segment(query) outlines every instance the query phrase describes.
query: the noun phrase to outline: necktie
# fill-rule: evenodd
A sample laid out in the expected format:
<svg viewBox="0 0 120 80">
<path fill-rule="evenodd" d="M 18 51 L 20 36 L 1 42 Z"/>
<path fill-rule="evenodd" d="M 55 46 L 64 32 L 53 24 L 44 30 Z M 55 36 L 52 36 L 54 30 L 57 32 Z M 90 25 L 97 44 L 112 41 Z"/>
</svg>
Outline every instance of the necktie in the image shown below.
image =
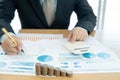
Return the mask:
<svg viewBox="0 0 120 80">
<path fill-rule="evenodd" d="M 43 10 L 48 24 L 50 26 L 52 23 L 55 17 L 55 10 L 53 4 L 53 0 L 44 0 L 43 6 Z"/>
</svg>

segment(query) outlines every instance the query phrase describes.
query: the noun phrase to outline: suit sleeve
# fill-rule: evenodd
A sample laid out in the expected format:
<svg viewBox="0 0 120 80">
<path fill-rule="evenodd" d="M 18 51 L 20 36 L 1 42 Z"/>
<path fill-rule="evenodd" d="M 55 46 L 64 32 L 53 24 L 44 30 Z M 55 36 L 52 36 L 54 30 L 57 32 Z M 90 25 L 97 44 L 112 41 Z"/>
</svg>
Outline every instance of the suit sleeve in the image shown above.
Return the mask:
<svg viewBox="0 0 120 80">
<path fill-rule="evenodd" d="M 2 27 L 6 28 L 9 32 L 14 32 L 10 24 L 12 20 L 14 17 L 15 8 L 15 4 L 14 0 L 0 0 L 0 38 L 2 36 L 3 32 L 1 31 Z"/>
<path fill-rule="evenodd" d="M 96 16 L 95 16 L 91 7 L 88 3 L 87 0 L 76 0 L 75 7 L 75 9 L 74 9 L 77 15 L 78 21 L 76 25 L 77 27 L 81 27 L 87 30 L 89 34 L 91 33 L 96 25 Z"/>
</svg>

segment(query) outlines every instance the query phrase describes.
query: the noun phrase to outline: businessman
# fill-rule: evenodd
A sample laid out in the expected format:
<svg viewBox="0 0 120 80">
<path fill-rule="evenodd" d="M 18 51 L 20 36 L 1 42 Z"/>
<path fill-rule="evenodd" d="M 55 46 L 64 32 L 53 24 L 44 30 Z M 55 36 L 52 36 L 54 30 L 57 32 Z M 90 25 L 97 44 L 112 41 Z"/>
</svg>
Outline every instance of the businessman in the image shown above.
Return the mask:
<svg viewBox="0 0 120 80">
<path fill-rule="evenodd" d="M 14 45 L 9 38 L 7 38 L 5 34 L 1 31 L 0 32 L 0 39 L 2 46 L 3 50 L 8 54 L 12 55 L 20 52 L 22 47 L 22 42 L 16 37 L 12 28 L 10 24 L 13 18 L 14 18 L 14 13 L 16 9 L 18 13 L 21 23 L 22 29 L 68 29 L 70 18 L 71 15 L 73 11 L 77 14 L 78 21 L 74 27 L 71 31 L 68 36 L 68 40 L 72 42 L 81 40 L 85 40 L 86 38 L 91 32 L 94 28 L 96 24 L 96 16 L 95 16 L 91 7 L 87 1 L 88 0 L 0 0 L 0 28 L 4 27 L 5 28 L 6 28 L 16 41 L 18 45 Z"/>
</svg>

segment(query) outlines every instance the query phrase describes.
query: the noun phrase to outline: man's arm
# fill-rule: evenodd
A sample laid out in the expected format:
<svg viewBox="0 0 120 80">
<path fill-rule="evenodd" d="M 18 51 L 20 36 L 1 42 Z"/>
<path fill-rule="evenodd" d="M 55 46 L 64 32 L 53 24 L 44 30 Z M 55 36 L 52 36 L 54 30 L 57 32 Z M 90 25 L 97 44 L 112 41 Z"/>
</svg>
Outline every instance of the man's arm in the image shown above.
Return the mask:
<svg viewBox="0 0 120 80">
<path fill-rule="evenodd" d="M 16 8 L 15 5 L 15 0 L 0 0 L 0 38 L 3 34 L 2 30 L 1 32 L 2 27 L 6 28 L 9 32 L 13 32 L 14 34 L 14 32 L 11 26 L 10 25 L 11 21 L 14 17 L 14 13 Z"/>
<path fill-rule="evenodd" d="M 87 0 L 76 0 L 75 7 L 75 9 L 74 9 L 77 15 L 78 21 L 76 25 L 76 27 L 81 27 L 87 30 L 88 34 L 90 34 L 93 30 L 96 24 L 96 16 L 95 16 L 91 7 L 88 3 Z"/>
</svg>

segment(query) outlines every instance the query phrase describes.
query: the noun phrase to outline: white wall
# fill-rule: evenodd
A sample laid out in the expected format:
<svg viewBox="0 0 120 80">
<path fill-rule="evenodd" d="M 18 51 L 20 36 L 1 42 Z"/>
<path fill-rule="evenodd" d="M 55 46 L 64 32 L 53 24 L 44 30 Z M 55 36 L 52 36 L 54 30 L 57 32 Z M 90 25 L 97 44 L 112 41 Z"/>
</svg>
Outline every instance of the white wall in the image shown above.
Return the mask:
<svg viewBox="0 0 120 80">
<path fill-rule="evenodd" d="M 107 4 L 105 5 L 107 5 L 106 10 L 105 19 L 104 30 L 115 31 L 120 31 L 120 20 L 119 22 L 120 16 L 120 0 L 107 0 Z"/>
</svg>

